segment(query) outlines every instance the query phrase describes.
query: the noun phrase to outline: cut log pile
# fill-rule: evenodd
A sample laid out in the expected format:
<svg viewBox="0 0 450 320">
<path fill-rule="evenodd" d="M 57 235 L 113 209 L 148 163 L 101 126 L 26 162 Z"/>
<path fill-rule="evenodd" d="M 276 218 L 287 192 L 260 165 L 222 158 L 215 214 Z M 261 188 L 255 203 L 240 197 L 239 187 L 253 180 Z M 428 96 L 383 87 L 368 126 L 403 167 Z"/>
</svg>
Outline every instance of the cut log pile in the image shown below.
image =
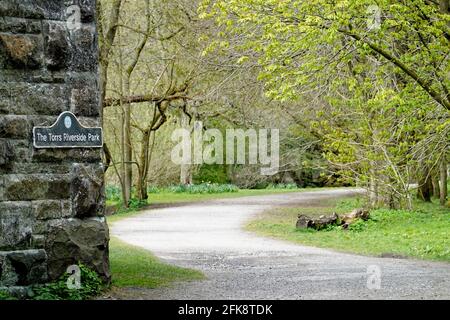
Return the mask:
<svg viewBox="0 0 450 320">
<path fill-rule="evenodd" d="M 317 230 L 322 230 L 331 225 L 338 226 L 342 226 L 343 229 L 348 229 L 349 225 L 361 219 L 365 221 L 369 219 L 369 211 L 361 208 L 354 210 L 347 214 L 339 216 L 335 213 L 329 216 L 322 215 L 318 218 L 314 218 L 301 214 L 298 216 L 298 220 L 295 226 L 299 229 L 304 229 L 311 228 Z"/>
</svg>

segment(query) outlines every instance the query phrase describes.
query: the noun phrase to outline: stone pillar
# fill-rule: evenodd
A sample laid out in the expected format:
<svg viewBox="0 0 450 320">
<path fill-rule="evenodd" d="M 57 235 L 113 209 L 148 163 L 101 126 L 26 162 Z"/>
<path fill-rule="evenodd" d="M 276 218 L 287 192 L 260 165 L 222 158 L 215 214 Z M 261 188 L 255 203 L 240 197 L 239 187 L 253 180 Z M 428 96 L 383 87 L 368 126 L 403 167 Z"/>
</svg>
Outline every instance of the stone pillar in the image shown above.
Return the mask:
<svg viewBox="0 0 450 320">
<path fill-rule="evenodd" d="M 62 111 L 72 111 L 84 126 L 99 126 L 100 122 L 98 63 L 98 49 L 95 19 L 95 0 L 0 0 L 0 287 L 26 287 L 32 284 L 55 280 L 65 272 L 68 266 L 81 262 L 99 273 L 106 282 L 110 280 L 108 254 L 109 232 L 104 216 L 104 183 L 100 149 L 34 149 L 32 139 L 32 127 L 37 126 L 51 126 Z"/>
</svg>

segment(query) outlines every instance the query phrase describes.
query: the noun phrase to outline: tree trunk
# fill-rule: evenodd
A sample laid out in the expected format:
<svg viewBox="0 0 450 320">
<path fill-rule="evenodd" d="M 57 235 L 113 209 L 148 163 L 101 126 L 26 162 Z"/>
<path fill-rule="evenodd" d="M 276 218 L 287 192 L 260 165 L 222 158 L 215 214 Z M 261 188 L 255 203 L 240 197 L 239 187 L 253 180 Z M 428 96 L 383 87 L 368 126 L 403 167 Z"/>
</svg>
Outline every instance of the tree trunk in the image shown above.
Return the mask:
<svg viewBox="0 0 450 320">
<path fill-rule="evenodd" d="M 98 28 L 99 48 L 100 76 L 100 102 L 102 107 L 100 109 L 100 119 L 103 120 L 103 105 L 106 95 L 106 87 L 108 80 L 108 69 L 110 56 L 116 35 L 117 35 L 118 25 L 122 0 L 113 0 L 111 6 L 109 18 L 109 27 L 106 31 L 103 19 L 103 12 L 101 0 L 96 1 L 97 21 Z"/>
<path fill-rule="evenodd" d="M 370 170 L 370 175 L 369 180 L 370 178 L 369 185 L 369 198 L 370 206 L 373 208 L 377 207 L 378 203 L 378 183 L 376 179 L 375 170 L 373 166 Z M 374 164 L 371 165 L 374 166 Z"/>
<path fill-rule="evenodd" d="M 149 150 L 150 134 L 150 130 L 144 131 L 142 136 L 141 145 L 140 164 L 138 172 L 138 181 L 137 188 L 138 196 L 139 200 L 143 201 L 148 199 L 147 188 L 147 177 L 149 165 Z"/>
<path fill-rule="evenodd" d="M 440 197 L 440 184 L 439 180 L 440 176 L 437 172 L 435 173 L 433 173 L 432 180 L 433 197 L 438 198 Z"/>
<path fill-rule="evenodd" d="M 447 170 L 447 163 L 446 158 L 444 155 L 442 162 L 441 160 L 440 169 L 440 184 L 441 182 L 440 189 L 440 204 L 444 206 L 446 205 L 448 189 L 447 191 L 447 183 L 448 179 Z"/>
<path fill-rule="evenodd" d="M 431 197 L 433 190 L 432 181 L 430 173 L 427 167 L 426 169 L 421 172 L 418 182 L 418 190 L 417 197 L 422 200 L 426 202 L 431 202 Z"/>
<path fill-rule="evenodd" d="M 123 204 L 127 209 L 129 205 L 129 194 L 127 191 L 125 180 L 125 152 L 124 147 L 125 143 L 124 122 L 124 112 L 122 112 L 121 123 L 121 142 L 120 140 L 121 147 L 120 151 L 121 151 L 121 171 L 122 180 L 121 178 L 122 184 L 121 183 L 122 191 L 122 196 Z"/>
<path fill-rule="evenodd" d="M 189 163 L 182 163 L 180 167 L 180 184 L 183 185 L 188 185 L 192 184 L 192 172 L 191 167 L 193 166 Z M 188 117 L 185 113 L 181 112 L 180 119 L 181 124 L 182 128 L 189 131 L 190 132 L 189 118 Z"/>
<path fill-rule="evenodd" d="M 123 166 L 124 188 L 125 186 L 124 195 L 124 204 L 127 208 L 129 202 L 131 198 L 132 176 L 132 155 L 131 132 L 131 108 L 130 104 L 125 104 L 123 107 L 123 145 L 122 144 L 123 152 Z M 129 79 L 125 77 L 123 85 L 124 87 L 124 94 L 127 95 L 129 94 Z"/>
</svg>

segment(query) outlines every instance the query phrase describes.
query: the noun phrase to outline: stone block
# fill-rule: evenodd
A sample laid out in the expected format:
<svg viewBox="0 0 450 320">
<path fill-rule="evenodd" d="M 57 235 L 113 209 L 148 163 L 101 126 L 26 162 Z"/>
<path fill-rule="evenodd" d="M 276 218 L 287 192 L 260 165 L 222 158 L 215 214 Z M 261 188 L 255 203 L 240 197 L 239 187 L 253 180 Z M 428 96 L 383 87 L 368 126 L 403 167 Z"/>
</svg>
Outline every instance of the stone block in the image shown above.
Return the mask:
<svg viewBox="0 0 450 320">
<path fill-rule="evenodd" d="M 104 172 L 102 164 L 93 164 L 89 165 L 83 164 L 74 164 L 71 176 L 71 185 L 70 189 L 72 206 L 72 212 L 75 217 L 82 218 L 87 217 L 102 216 L 104 211 L 104 201 L 105 197 L 104 184 Z"/>
<path fill-rule="evenodd" d="M 70 183 L 67 175 L 50 175 L 42 174 L 28 175 L 13 174 L 9 175 L 5 175 L 4 197 L 11 201 L 51 200 L 68 199 L 70 198 Z"/>
<path fill-rule="evenodd" d="M 0 17 L 0 32 L 19 33 L 36 34 L 40 34 L 42 30 L 40 22 L 35 20 L 30 20 L 22 18 L 8 17 Z"/>
<path fill-rule="evenodd" d="M 86 23 L 94 22 L 95 21 L 96 13 L 96 0 L 75 0 L 74 3 L 78 5 L 80 8 L 81 18 L 81 22 Z"/>
<path fill-rule="evenodd" d="M 43 41 L 42 37 L 38 35 L 20 34 L 16 34 L 0 33 L 0 67 L 7 69 L 38 69 L 42 66 L 43 58 Z"/>
<path fill-rule="evenodd" d="M 14 159 L 14 155 L 15 155 L 11 141 L 3 139 L 0 139 L 0 167 L 4 167 L 9 166 Z"/>
<path fill-rule="evenodd" d="M 70 110 L 78 117 L 95 117 L 99 116 L 100 106 L 99 85 L 97 73 L 71 73 L 69 77 L 66 80 L 71 92 L 70 97 Z"/>
<path fill-rule="evenodd" d="M 10 112 L 10 107 L 12 98 L 11 93 L 11 83 L 4 83 L 0 82 L 0 114 L 9 114 Z"/>
<path fill-rule="evenodd" d="M 57 164 L 59 163 L 38 163 L 18 162 L 14 162 L 8 170 L 7 172 L 5 168 L 4 174 L 56 174 L 60 175 L 65 174 L 69 174 L 71 170 L 71 164 L 67 163 Z M 1 165 L 0 167 L 0 173 L 1 171 Z"/>
<path fill-rule="evenodd" d="M 27 162 L 31 161 L 31 158 L 29 154 L 29 149 L 28 147 L 18 146 L 14 146 L 14 157 L 15 161 L 13 164 L 22 162 Z M 15 140 L 11 140 L 9 141 L 13 141 Z M 13 172 L 12 172 L 10 173 L 15 173 Z"/>
<path fill-rule="evenodd" d="M 66 218 L 71 216 L 71 206 L 70 201 L 58 200 L 42 200 L 38 201 L 32 201 L 33 215 L 37 220 L 48 220 L 53 219 Z"/>
<path fill-rule="evenodd" d="M 38 283 L 44 283 L 47 279 L 47 256 L 45 250 L 26 250 L 22 251 L 0 252 L 0 287 L 7 286 L 25 286 Z"/>
<path fill-rule="evenodd" d="M 31 209 L 31 203 L 27 202 L 0 202 L 0 250 L 6 250 L 24 248 L 28 248 L 30 245 L 30 241 L 34 222 Z"/>
<path fill-rule="evenodd" d="M 29 134 L 29 128 L 26 116 L 6 115 L 0 117 L 0 138 L 23 139 L 28 138 Z"/>
<path fill-rule="evenodd" d="M 6 201 L 5 192 L 5 176 L 6 175 L 2 174 L 0 176 L 0 201 Z"/>
<path fill-rule="evenodd" d="M 56 279 L 64 273 L 69 265 L 76 264 L 80 261 L 90 268 L 96 271 L 106 282 L 110 282 L 109 261 L 108 253 L 109 231 L 105 218 L 88 218 L 83 220 L 77 219 L 68 219 L 60 220 L 55 224 L 51 225 L 47 235 L 46 244 L 46 250 L 48 257 L 48 273 L 50 279 Z"/>
<path fill-rule="evenodd" d="M 61 0 L 10 0 L 6 1 L 0 1 L 0 16 L 6 16 L 15 17 L 36 19 L 40 19 L 61 20 L 65 18 L 65 11 L 67 7 L 71 1 Z"/>
<path fill-rule="evenodd" d="M 66 68 L 70 62 L 71 58 L 71 52 L 69 36 L 68 30 L 65 22 L 46 21 L 43 25 L 44 25 L 45 52 L 45 60 L 47 68 L 51 70 L 61 70 Z"/>
<path fill-rule="evenodd" d="M 0 83 L 0 112 L 21 115 L 57 115 L 60 113 L 69 109 L 69 89 L 63 84 L 36 84 L 20 82 L 21 83 Z"/>
<path fill-rule="evenodd" d="M 70 71 L 81 72 L 96 72 L 98 69 L 98 52 L 96 31 L 94 25 L 88 24 L 84 24 L 79 28 L 75 29 L 71 31 L 70 35 L 72 48 L 72 57 L 71 62 L 69 68 Z"/>
<path fill-rule="evenodd" d="M 71 111 L 77 116 L 99 116 L 99 99 L 97 95 L 99 89 L 95 87 L 82 86 L 84 87 L 76 88 L 72 89 L 71 94 Z"/>
<path fill-rule="evenodd" d="M 51 220 L 36 220 L 33 227 L 33 233 L 36 234 L 45 234 L 47 233 L 49 228 L 48 227 L 51 222 Z"/>
<path fill-rule="evenodd" d="M 31 247 L 34 249 L 44 249 L 45 247 L 45 235 L 32 235 L 31 242 Z"/>
<path fill-rule="evenodd" d="M 5 69 L 1 70 L 0 83 L 9 83 L 10 87 L 12 83 L 22 82 L 33 83 L 57 83 L 61 84 L 64 83 L 64 73 L 60 71 L 50 71 L 46 69 L 42 68 L 37 70 L 29 69 Z M 2 59 L 0 55 L 0 60 Z"/>
</svg>

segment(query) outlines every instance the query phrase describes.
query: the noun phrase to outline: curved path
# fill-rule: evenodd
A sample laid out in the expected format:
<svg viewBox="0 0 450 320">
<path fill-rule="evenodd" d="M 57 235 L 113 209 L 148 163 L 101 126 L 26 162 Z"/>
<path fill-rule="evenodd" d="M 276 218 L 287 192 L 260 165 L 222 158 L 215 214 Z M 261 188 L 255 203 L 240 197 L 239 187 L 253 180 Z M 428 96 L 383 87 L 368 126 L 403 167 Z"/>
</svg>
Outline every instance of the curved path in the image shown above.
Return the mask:
<svg viewBox="0 0 450 320">
<path fill-rule="evenodd" d="M 182 206 L 150 210 L 139 215 L 116 222 L 110 231 L 113 235 L 128 243 L 150 250 L 164 261 L 181 266 L 202 270 L 207 275 L 207 280 L 177 284 L 172 287 L 151 290 L 127 288 L 120 298 L 167 299 L 373 299 L 450 299 L 450 264 L 403 259 L 368 257 L 297 245 L 257 236 L 242 230 L 242 225 L 254 215 L 275 206 L 305 205 L 325 199 L 352 195 L 357 191 L 346 189 L 327 190 L 218 200 L 191 204 Z M 381 270 L 381 283 L 379 289 L 368 289 L 368 270 Z"/>
</svg>

